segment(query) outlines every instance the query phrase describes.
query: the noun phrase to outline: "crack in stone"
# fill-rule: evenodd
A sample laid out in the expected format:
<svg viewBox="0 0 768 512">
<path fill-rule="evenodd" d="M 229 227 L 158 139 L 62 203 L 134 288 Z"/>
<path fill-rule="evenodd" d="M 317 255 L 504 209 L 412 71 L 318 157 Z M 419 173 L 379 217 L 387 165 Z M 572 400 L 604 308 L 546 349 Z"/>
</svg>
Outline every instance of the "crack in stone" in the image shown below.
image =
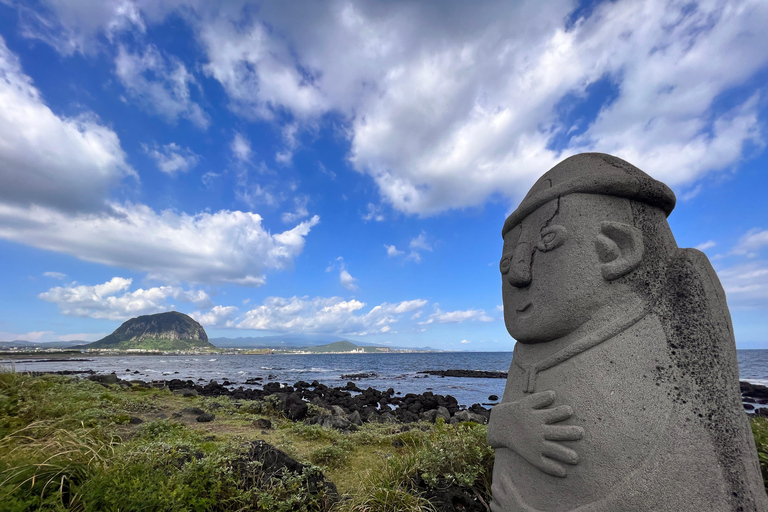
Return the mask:
<svg viewBox="0 0 768 512">
<path fill-rule="evenodd" d="M 552 216 L 546 221 L 544 227 L 542 227 L 542 230 L 550 225 L 550 224 L 559 213 L 560 207 L 561 197 L 563 196 L 557 196 L 557 202 L 556 209 Z"/>
</svg>

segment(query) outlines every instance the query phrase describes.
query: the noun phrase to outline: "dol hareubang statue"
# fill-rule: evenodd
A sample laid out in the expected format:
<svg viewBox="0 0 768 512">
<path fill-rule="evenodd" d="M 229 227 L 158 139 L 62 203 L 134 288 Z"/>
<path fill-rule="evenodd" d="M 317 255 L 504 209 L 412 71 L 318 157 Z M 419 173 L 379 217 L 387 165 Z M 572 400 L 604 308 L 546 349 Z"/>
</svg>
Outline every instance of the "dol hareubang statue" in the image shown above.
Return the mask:
<svg viewBox="0 0 768 512">
<path fill-rule="evenodd" d="M 506 328 L 517 341 L 502 402 L 492 410 L 487 439 L 495 450 L 492 510 L 510 512 L 768 511 L 768 506 L 749 424 L 741 404 L 733 332 L 722 287 L 706 257 L 700 251 L 678 248 L 666 220 L 676 201 L 671 189 L 623 160 L 606 154 L 590 153 L 569 157 L 541 177 L 503 227 L 504 248 L 500 265 Z"/>
</svg>

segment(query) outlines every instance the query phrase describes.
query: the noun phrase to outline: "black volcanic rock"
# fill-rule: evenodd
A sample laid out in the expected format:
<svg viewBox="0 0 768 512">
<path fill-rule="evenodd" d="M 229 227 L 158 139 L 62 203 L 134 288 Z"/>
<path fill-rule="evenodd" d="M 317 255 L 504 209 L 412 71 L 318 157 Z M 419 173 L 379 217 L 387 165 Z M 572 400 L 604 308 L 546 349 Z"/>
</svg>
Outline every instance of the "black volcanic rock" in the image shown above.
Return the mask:
<svg viewBox="0 0 768 512">
<path fill-rule="evenodd" d="M 111 334 L 100 340 L 83 346 L 88 349 L 118 349 L 173 350 L 212 349 L 217 348 L 209 343 L 207 334 L 201 324 L 183 313 L 172 311 L 158 314 L 141 316 L 128 320 Z"/>
</svg>

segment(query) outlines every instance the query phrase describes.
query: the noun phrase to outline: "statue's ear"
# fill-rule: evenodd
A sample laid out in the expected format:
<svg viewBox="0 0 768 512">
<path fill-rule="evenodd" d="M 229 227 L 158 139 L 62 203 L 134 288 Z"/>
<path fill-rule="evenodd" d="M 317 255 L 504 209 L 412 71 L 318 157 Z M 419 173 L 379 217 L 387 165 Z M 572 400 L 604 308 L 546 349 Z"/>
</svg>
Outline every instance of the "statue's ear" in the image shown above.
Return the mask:
<svg viewBox="0 0 768 512">
<path fill-rule="evenodd" d="M 604 279 L 611 281 L 623 276 L 635 269 L 642 260 L 644 249 L 641 231 L 635 227 L 627 224 L 608 221 L 602 221 L 600 227 L 600 231 L 595 242 L 598 256 L 601 263 L 601 272 Z"/>
</svg>

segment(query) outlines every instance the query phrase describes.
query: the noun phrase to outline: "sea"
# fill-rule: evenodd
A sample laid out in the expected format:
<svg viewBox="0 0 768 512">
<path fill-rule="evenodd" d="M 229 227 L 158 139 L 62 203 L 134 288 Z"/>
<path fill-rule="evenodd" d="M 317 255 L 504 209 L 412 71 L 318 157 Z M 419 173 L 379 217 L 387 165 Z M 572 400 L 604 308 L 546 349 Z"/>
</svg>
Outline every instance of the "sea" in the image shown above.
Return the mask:
<svg viewBox="0 0 768 512">
<path fill-rule="evenodd" d="M 240 386 L 260 388 L 262 384 L 246 384 L 249 379 L 262 378 L 258 383 L 277 382 L 290 385 L 301 380 L 309 382 L 316 380 L 328 386 L 344 386 L 352 380 L 362 389 L 370 387 L 380 390 L 391 388 L 402 394 L 431 391 L 436 394 L 454 396 L 462 405 L 493 404 L 503 394 L 505 379 L 453 377 L 442 377 L 419 373 L 428 370 L 462 369 L 507 372 L 512 359 L 512 352 L 433 352 L 418 353 L 263 355 L 161 356 L 104 356 L 54 360 L 42 357 L 17 360 L 0 360 L 0 367 L 13 367 L 17 371 L 80 371 L 91 370 L 100 374 L 115 373 L 122 379 L 148 381 L 177 378 L 203 384 L 213 380 L 219 383 L 229 381 L 233 389 Z M 740 379 L 768 386 L 768 350 L 737 350 Z M 367 374 L 362 379 L 349 378 L 349 374 Z"/>
</svg>

